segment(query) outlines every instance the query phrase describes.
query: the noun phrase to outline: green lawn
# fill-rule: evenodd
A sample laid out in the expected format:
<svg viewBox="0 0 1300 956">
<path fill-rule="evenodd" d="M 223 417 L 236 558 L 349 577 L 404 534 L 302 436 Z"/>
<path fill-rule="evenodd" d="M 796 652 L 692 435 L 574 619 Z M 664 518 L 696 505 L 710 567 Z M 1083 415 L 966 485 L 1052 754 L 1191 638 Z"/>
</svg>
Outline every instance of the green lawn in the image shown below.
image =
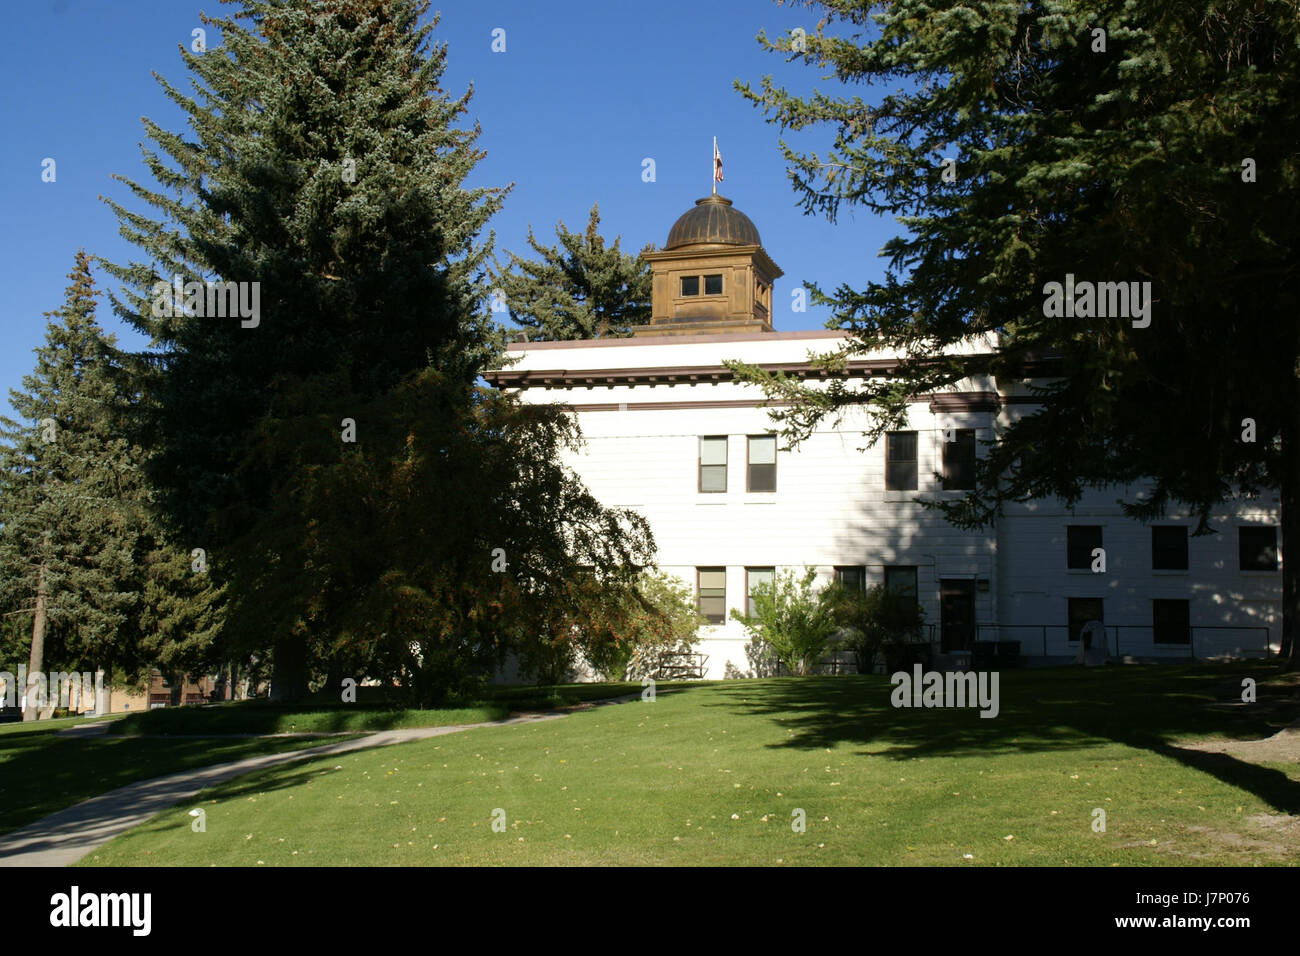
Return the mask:
<svg viewBox="0 0 1300 956">
<path fill-rule="evenodd" d="M 486 689 L 483 700 L 445 709 L 404 709 L 380 703 L 350 705 L 317 702 L 294 706 L 276 705 L 260 700 L 196 707 L 168 708 L 104 718 L 63 718 L 35 723 L 0 723 L 0 833 L 9 832 L 54 812 L 132 782 L 260 754 L 317 746 L 327 741 L 317 738 L 248 739 L 193 739 L 207 735 L 325 732 L 353 736 L 366 731 L 408 727 L 429 727 L 497 720 L 523 710 L 547 710 L 641 690 L 639 684 L 584 684 L 549 687 L 503 687 Z M 57 735 L 55 731 L 98 720 L 114 720 L 107 735 L 71 738 Z"/>
<path fill-rule="evenodd" d="M 55 730 L 65 729 L 85 723 L 89 723 L 112 719 L 112 716 L 92 717 L 73 716 L 57 718 L 41 721 L 37 724 L 20 721 L 8 721 L 0 724 L 0 736 L 13 733 L 26 733 L 34 731 Z"/>
<path fill-rule="evenodd" d="M 0 834 L 8 832 L 88 798 L 142 779 L 163 776 L 191 768 L 232 761 L 259 754 L 319 745 L 322 740 L 297 738 L 187 741 L 183 739 L 115 738 L 110 736 L 68 737 L 57 735 L 54 731 L 85 722 L 77 719 L 0 725 Z"/>
<path fill-rule="evenodd" d="M 491 728 L 267 770 L 205 792 L 207 833 L 193 833 L 183 812 L 165 813 L 83 859 L 89 865 L 761 864 L 1042 865 L 1299 864 L 1300 764 L 1252 764 L 1180 747 L 1178 743 L 1204 737 L 1259 738 L 1296 718 L 1295 685 L 1261 694 L 1259 705 L 1209 707 L 1238 699 L 1241 676 L 1275 676 L 1276 664 L 1212 667 L 1153 666 L 1002 672 L 1000 717 L 982 720 L 977 710 L 893 709 L 883 676 L 737 681 L 662 689 L 657 700 L 577 712 L 561 720 Z M 1093 832 L 1094 808 L 1106 810 L 1106 832 Z M 496 808 L 505 811 L 505 833 L 491 829 Z M 790 822 L 802 810 L 807 832 L 794 833 Z"/>
</svg>

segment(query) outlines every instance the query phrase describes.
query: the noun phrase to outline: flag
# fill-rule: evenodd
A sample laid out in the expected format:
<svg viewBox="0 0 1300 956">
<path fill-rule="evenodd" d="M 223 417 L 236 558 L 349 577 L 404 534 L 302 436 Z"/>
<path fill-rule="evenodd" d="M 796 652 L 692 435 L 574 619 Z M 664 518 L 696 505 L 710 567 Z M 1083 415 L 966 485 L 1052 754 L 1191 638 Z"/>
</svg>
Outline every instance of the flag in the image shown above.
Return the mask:
<svg viewBox="0 0 1300 956">
<path fill-rule="evenodd" d="M 715 183 L 723 181 L 722 162 L 715 136 L 714 140 L 713 161 L 714 172 L 713 177 Z"/>
</svg>

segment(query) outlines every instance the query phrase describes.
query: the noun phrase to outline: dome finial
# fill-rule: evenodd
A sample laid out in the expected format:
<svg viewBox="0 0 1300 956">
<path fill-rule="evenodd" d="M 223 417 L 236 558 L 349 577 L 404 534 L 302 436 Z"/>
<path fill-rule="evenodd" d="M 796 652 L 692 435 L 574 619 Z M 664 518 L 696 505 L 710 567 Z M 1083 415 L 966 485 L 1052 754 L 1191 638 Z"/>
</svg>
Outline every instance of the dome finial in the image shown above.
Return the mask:
<svg viewBox="0 0 1300 956">
<path fill-rule="evenodd" d="M 761 245 L 759 234 L 753 223 L 745 214 L 734 208 L 731 200 L 715 192 L 696 201 L 694 207 L 679 217 L 670 230 L 664 248 L 671 249 L 689 245 L 723 245 L 728 246 Z"/>
</svg>

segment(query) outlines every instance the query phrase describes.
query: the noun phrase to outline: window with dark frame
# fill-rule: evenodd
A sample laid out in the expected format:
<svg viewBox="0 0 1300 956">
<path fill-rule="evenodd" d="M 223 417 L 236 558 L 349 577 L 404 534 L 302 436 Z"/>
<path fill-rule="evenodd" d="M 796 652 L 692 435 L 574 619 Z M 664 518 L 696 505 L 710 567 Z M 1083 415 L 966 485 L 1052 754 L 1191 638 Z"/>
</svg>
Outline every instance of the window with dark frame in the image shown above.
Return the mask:
<svg viewBox="0 0 1300 956">
<path fill-rule="evenodd" d="M 761 436 L 748 436 L 748 452 L 747 491 L 752 492 L 776 492 L 776 435 Z"/>
<path fill-rule="evenodd" d="M 917 432 L 912 431 L 887 432 L 886 439 L 886 490 L 917 490 Z"/>
<path fill-rule="evenodd" d="M 1239 528 L 1239 569 L 1243 571 L 1276 571 L 1278 567 L 1276 526 L 1244 526 Z"/>
<path fill-rule="evenodd" d="M 726 567 L 699 567 L 697 571 L 698 612 L 711 624 L 723 624 L 726 619 Z"/>
<path fill-rule="evenodd" d="M 1153 526 L 1151 530 L 1152 570 L 1188 570 L 1188 541 L 1187 528 L 1183 526 Z"/>
<path fill-rule="evenodd" d="M 974 429 L 952 429 L 951 434 L 952 440 L 948 442 L 946 433 L 943 447 L 943 491 L 975 489 L 976 442 Z"/>
<path fill-rule="evenodd" d="M 1089 570 L 1092 566 L 1094 549 L 1102 548 L 1102 525 L 1068 525 L 1067 530 L 1067 568 Z"/>
<path fill-rule="evenodd" d="M 886 592 L 914 597 L 918 597 L 918 570 L 916 566 L 885 566 L 884 571 L 884 581 Z"/>
<path fill-rule="evenodd" d="M 721 274 L 704 275 L 704 295 L 721 295 L 723 291 L 723 278 Z"/>
<path fill-rule="evenodd" d="M 682 276 L 680 280 L 681 296 L 699 296 L 699 276 Z"/>
<path fill-rule="evenodd" d="M 866 591 L 866 569 L 862 566 L 836 566 L 834 570 L 835 582 L 848 591 L 857 592 Z"/>
<path fill-rule="evenodd" d="M 775 572 L 774 567 L 749 567 L 745 568 L 746 576 L 746 588 L 747 602 L 746 613 L 752 617 L 756 614 L 753 597 L 755 588 L 761 585 L 770 585 L 774 584 Z"/>
<path fill-rule="evenodd" d="M 1185 599 L 1153 599 L 1152 606 L 1153 643 L 1158 644 L 1190 644 L 1190 624 L 1189 601 Z"/>
<path fill-rule="evenodd" d="M 726 473 L 727 469 L 727 436 L 705 436 L 700 439 L 699 464 L 699 493 L 718 493 L 727 491 Z"/>
</svg>

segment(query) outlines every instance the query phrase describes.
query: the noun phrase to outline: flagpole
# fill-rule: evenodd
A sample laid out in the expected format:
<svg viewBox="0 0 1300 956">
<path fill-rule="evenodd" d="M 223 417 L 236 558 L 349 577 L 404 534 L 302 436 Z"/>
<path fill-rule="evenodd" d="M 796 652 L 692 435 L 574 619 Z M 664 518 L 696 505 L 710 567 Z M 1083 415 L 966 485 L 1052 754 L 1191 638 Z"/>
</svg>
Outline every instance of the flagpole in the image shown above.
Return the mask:
<svg viewBox="0 0 1300 956">
<path fill-rule="evenodd" d="M 713 138 L 713 155 L 711 158 L 711 168 L 712 194 L 716 196 L 717 192 L 716 164 L 717 150 L 716 135 Z"/>
</svg>

